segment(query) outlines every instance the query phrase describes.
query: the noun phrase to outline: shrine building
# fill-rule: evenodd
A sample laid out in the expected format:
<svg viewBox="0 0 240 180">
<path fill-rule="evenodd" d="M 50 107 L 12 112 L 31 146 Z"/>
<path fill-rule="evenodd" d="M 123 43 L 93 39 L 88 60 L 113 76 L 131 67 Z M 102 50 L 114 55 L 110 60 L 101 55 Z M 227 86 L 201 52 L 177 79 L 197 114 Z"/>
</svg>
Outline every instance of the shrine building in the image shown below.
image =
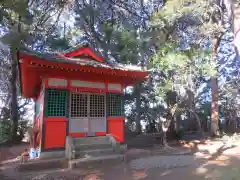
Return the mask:
<svg viewBox="0 0 240 180">
<path fill-rule="evenodd" d="M 35 100 L 35 109 L 34 124 L 40 129 L 41 133 L 40 152 L 63 150 L 65 149 L 66 137 L 79 138 L 83 137 L 105 136 L 109 133 L 118 143 L 124 143 L 124 124 L 125 120 L 124 113 L 124 102 L 123 97 L 125 88 L 134 84 L 145 80 L 148 74 L 147 72 L 140 69 L 115 63 L 113 66 L 108 63 L 88 45 L 82 45 L 61 53 L 41 53 L 28 50 L 23 50 L 19 52 L 18 66 L 19 70 L 21 89 L 21 94 L 23 97 Z"/>
</svg>

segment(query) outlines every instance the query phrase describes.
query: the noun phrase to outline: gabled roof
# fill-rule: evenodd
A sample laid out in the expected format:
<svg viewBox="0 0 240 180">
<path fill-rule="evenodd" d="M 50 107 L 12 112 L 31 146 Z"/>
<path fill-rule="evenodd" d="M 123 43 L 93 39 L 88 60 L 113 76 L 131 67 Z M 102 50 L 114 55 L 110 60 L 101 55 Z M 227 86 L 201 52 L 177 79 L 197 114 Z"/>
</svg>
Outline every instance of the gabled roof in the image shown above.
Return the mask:
<svg viewBox="0 0 240 180">
<path fill-rule="evenodd" d="M 92 46 L 91 48 L 88 42 L 83 42 L 79 44 L 66 50 L 62 52 L 64 54 L 72 52 L 76 50 L 77 49 L 85 47 L 88 47 L 92 49 Z"/>
<path fill-rule="evenodd" d="M 84 66 L 99 67 L 108 69 L 112 69 L 128 71 L 144 71 L 139 67 L 140 66 L 119 64 L 120 63 L 109 64 L 102 59 L 101 58 L 103 57 L 100 57 L 94 54 L 96 52 L 91 51 L 91 49 L 86 45 L 80 45 L 82 46 L 75 47 L 63 52 L 64 53 L 42 53 L 30 50 L 31 49 L 22 49 L 20 52 L 20 58 L 24 56 L 31 56 L 45 61 L 54 62 L 65 64 L 70 64 Z M 79 55 L 83 55 L 80 57 L 76 57 L 72 56 L 72 54 L 77 51 L 78 51 Z M 87 52 L 79 52 L 83 50 L 80 48 L 87 48 L 85 47 L 89 48 Z M 94 59 L 98 57 L 101 59 Z M 90 56 L 91 58 L 88 57 Z"/>
<path fill-rule="evenodd" d="M 143 80 L 148 76 L 148 72 L 141 69 L 140 67 L 115 63 L 111 64 L 98 59 L 99 56 L 92 51 L 87 45 L 76 47 L 62 53 L 43 53 L 37 52 L 27 49 L 23 49 L 18 52 L 18 64 L 21 88 L 21 92 L 23 96 L 30 98 L 35 98 L 37 97 L 42 79 L 42 77 L 54 76 L 58 76 L 65 77 L 70 79 L 80 77 L 83 79 L 93 80 L 93 79 L 97 80 L 112 81 L 122 83 L 126 85 L 131 85 L 135 83 L 139 80 Z"/>
<path fill-rule="evenodd" d="M 91 47 L 88 43 L 83 43 L 81 44 L 80 44 L 67 50 L 62 53 L 64 55 L 62 56 L 68 57 L 72 57 L 72 58 L 81 56 L 85 56 L 86 58 L 86 56 L 93 60 L 103 63 L 104 62 L 104 58 L 100 55 L 101 54 L 95 51 L 92 50 L 95 48 Z"/>
</svg>

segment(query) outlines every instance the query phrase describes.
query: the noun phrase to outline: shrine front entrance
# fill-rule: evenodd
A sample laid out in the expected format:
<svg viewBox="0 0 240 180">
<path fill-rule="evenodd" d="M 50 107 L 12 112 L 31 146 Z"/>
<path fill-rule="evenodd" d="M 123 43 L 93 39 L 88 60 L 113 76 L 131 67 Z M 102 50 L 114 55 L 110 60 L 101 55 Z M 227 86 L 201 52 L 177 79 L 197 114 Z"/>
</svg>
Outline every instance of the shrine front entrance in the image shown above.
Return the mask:
<svg viewBox="0 0 240 180">
<path fill-rule="evenodd" d="M 69 133 L 73 134 L 77 133 L 83 133 L 85 137 L 86 136 L 97 136 L 100 134 L 106 134 L 106 96 L 105 94 L 83 93 L 78 93 L 72 92 L 71 94 L 70 92 L 69 115 Z"/>
</svg>

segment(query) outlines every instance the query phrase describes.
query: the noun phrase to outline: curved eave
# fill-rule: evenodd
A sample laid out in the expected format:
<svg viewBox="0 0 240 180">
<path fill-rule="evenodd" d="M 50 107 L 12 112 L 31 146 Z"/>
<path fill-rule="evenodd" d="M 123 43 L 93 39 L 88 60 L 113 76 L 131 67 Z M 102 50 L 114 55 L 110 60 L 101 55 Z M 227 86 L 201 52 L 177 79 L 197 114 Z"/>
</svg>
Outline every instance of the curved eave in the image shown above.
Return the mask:
<svg viewBox="0 0 240 180">
<path fill-rule="evenodd" d="M 81 71 L 96 72 L 96 71 L 109 74 L 112 75 L 116 75 L 120 76 L 127 77 L 135 78 L 141 80 L 145 80 L 149 72 L 145 71 L 137 71 L 111 68 L 112 67 L 103 67 L 97 66 L 83 65 L 61 62 L 46 61 L 35 57 L 29 56 L 20 56 L 23 58 L 20 63 L 36 66 L 36 65 L 41 66 L 44 68 L 49 68 L 64 69 L 72 71 Z"/>
<path fill-rule="evenodd" d="M 20 56 L 19 64 L 19 68 L 21 87 L 21 93 L 24 97 L 29 98 L 36 98 L 39 91 L 35 85 L 40 84 L 42 76 L 47 77 L 51 77 L 54 70 L 54 73 L 60 76 L 64 73 L 56 73 L 59 72 L 63 72 L 76 75 L 78 75 L 74 77 L 79 77 L 80 73 L 89 74 L 94 74 L 98 76 L 113 77 L 118 77 L 119 81 L 126 85 L 132 85 L 136 83 L 136 81 L 144 81 L 147 77 L 149 72 L 135 71 L 116 69 L 99 67 L 95 67 L 82 65 L 58 62 L 48 61 L 40 59 L 35 57 L 29 56 Z M 27 87 L 28 82 L 34 83 L 28 86 Z M 45 73 L 40 73 L 35 70 L 39 70 Z"/>
</svg>

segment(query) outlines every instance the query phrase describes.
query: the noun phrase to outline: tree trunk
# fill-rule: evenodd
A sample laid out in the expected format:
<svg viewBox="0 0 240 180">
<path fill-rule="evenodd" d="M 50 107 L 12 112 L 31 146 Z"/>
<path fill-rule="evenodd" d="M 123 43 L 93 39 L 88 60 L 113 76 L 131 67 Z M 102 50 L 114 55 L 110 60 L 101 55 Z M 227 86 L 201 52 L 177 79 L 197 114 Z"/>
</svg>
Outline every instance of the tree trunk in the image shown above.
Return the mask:
<svg viewBox="0 0 240 180">
<path fill-rule="evenodd" d="M 166 117 L 165 122 L 162 122 L 162 133 L 163 131 L 162 139 L 162 144 L 164 147 L 164 148 L 172 150 L 173 148 L 170 147 L 167 142 L 167 133 L 172 122 L 174 118 L 175 110 L 176 112 L 176 107 L 173 107 L 169 109 Z"/>
<path fill-rule="evenodd" d="M 211 78 L 211 93 L 212 97 L 211 110 L 211 133 L 216 134 L 218 129 L 218 96 L 218 90 L 217 79 L 217 75 Z M 216 36 L 213 40 L 212 55 L 213 60 L 216 62 L 217 58 L 217 50 L 220 44 L 221 38 L 221 36 L 217 37 Z"/>
<path fill-rule="evenodd" d="M 136 93 L 136 131 L 137 133 L 141 133 L 141 97 L 142 83 L 140 82 L 139 81 L 136 85 L 136 89 L 135 87 Z M 143 71 L 144 63 L 144 53 L 142 48 L 144 47 L 140 46 L 140 64 Z M 142 0 L 140 2 L 141 9 L 145 8 L 144 7 L 144 1 Z M 139 38 L 141 39 L 140 35 L 139 33 Z M 141 28 L 140 29 L 141 31 Z"/>
<path fill-rule="evenodd" d="M 211 92 L 212 96 L 211 111 L 211 131 L 214 135 L 218 129 L 218 92 L 217 79 L 216 77 L 212 77 L 211 82 Z"/>
<path fill-rule="evenodd" d="M 203 133 L 201 122 L 200 118 L 199 117 L 195 111 L 196 110 L 190 110 L 190 115 L 191 113 L 194 117 L 195 115 L 197 125 L 198 127 L 198 131 L 199 133 Z"/>
<path fill-rule="evenodd" d="M 18 109 L 17 92 L 17 53 L 15 48 L 11 47 L 11 77 L 10 82 L 11 100 L 11 112 L 12 130 L 11 128 L 12 136 L 12 141 L 16 140 L 17 133 L 18 127 Z"/>
<path fill-rule="evenodd" d="M 136 99 L 136 131 L 137 133 L 141 133 L 141 83 L 139 83 L 141 82 L 137 83 L 135 87 Z"/>
</svg>

